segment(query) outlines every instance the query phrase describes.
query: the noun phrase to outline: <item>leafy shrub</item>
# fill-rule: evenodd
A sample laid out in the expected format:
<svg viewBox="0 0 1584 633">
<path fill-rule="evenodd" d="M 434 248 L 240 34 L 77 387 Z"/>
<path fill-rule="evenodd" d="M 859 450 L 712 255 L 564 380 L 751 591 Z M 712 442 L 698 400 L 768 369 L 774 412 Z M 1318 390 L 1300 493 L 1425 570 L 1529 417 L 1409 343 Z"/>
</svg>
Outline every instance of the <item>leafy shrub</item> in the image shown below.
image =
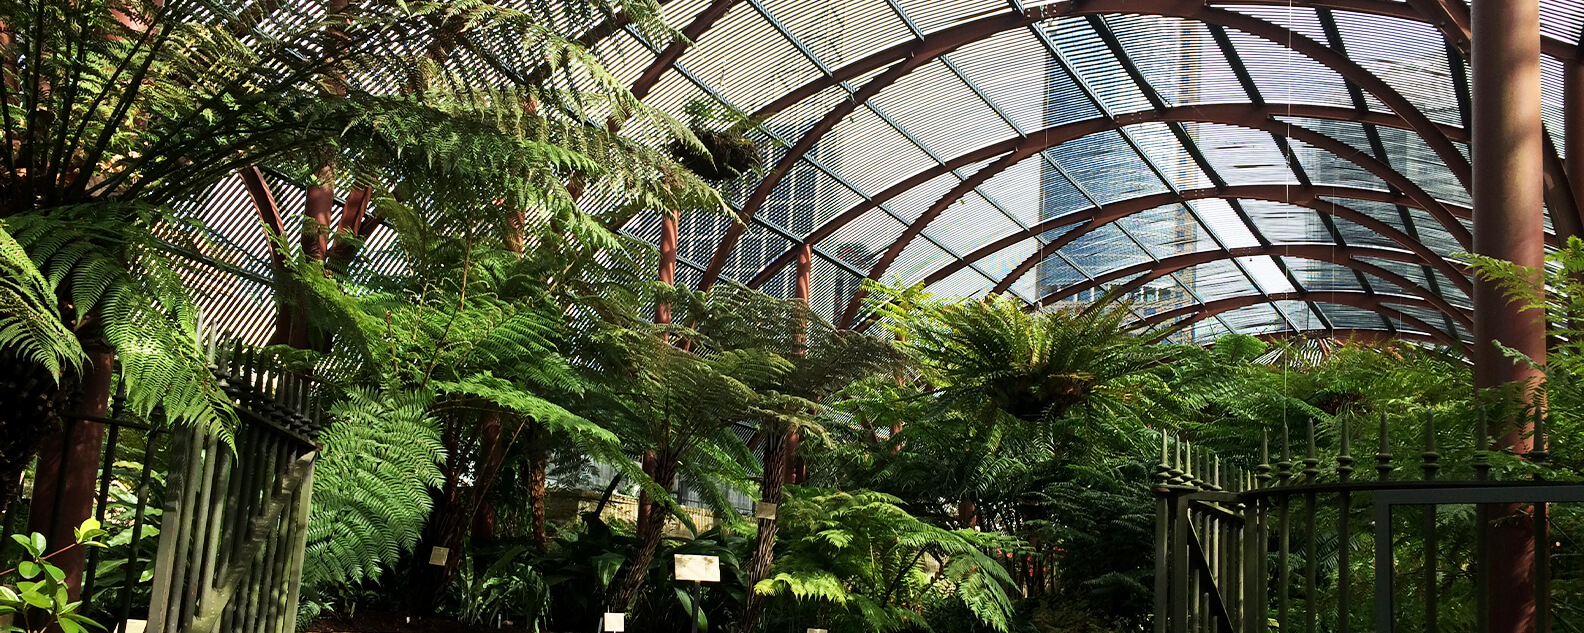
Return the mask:
<svg viewBox="0 0 1584 633">
<path fill-rule="evenodd" d="M 90 518 L 74 530 L 75 543 L 50 553 L 45 536 L 36 532 L 29 535 L 16 534 L 11 537 L 25 550 L 25 556 L 15 569 L 0 572 L 0 578 L 16 574 L 19 579 L 12 585 L 0 585 L 0 616 L 11 616 L 20 620 L 23 626 L 3 626 L 0 630 L 27 633 L 49 630 L 52 625 L 65 633 L 86 633 L 90 627 L 103 630 L 103 626 L 78 612 L 84 602 L 69 599 L 63 570 L 50 563 L 49 559 L 80 546 L 105 547 L 98 539 L 106 534 L 97 520 Z"/>
</svg>

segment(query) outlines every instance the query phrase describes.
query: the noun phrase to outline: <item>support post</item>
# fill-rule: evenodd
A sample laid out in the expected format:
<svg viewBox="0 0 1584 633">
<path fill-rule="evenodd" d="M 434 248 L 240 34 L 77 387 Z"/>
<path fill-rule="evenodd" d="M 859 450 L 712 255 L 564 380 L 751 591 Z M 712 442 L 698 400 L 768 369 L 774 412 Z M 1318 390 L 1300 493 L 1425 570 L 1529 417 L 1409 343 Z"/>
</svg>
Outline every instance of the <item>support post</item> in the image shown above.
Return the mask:
<svg viewBox="0 0 1584 633">
<path fill-rule="evenodd" d="M 1565 170 L 1571 190 L 1575 198 L 1575 208 L 1584 217 L 1584 59 L 1574 59 L 1564 64 L 1564 134 Z"/>
<path fill-rule="evenodd" d="M 1543 132 L 1541 112 L 1539 5 L 1531 0 L 1474 0 L 1472 7 L 1473 186 L 1474 252 L 1537 269 L 1543 265 Z M 1523 311 L 1521 302 L 1511 301 L 1501 287 L 1481 278 L 1474 285 L 1475 326 L 1473 355 L 1477 388 L 1520 383 L 1531 388 L 1541 380 L 1540 372 L 1527 364 L 1514 363 L 1495 343 L 1517 350 L 1542 363 L 1545 357 L 1545 324 L 1540 311 Z M 1530 633 L 1534 631 L 1534 539 L 1527 523 L 1511 520 L 1521 514 L 1522 507 L 1510 504 L 1492 507 L 1489 530 L 1489 564 L 1485 569 L 1489 598 L 1489 633 Z M 1528 452 L 1527 422 L 1521 417 L 1502 423 L 1501 444 L 1520 454 Z"/>
<path fill-rule="evenodd" d="M 88 356 L 80 377 L 81 391 L 73 410 L 76 415 L 63 418 L 61 429 L 51 433 L 43 442 L 39 454 L 27 531 L 44 534 L 52 551 L 74 542 L 74 529 L 87 519 L 93 518 L 104 425 L 82 418 L 105 418 L 108 412 L 115 356 L 114 348 L 96 338 L 83 345 Z M 51 561 L 66 574 L 65 582 L 72 601 L 80 598 L 87 556 L 85 548 L 74 548 Z"/>
<path fill-rule="evenodd" d="M 659 262 L 658 279 L 663 283 L 674 286 L 677 261 L 678 241 L 678 213 L 662 213 L 661 235 L 659 241 Z M 662 302 L 656 306 L 656 323 L 665 324 L 671 323 L 671 309 L 669 305 Z"/>
</svg>

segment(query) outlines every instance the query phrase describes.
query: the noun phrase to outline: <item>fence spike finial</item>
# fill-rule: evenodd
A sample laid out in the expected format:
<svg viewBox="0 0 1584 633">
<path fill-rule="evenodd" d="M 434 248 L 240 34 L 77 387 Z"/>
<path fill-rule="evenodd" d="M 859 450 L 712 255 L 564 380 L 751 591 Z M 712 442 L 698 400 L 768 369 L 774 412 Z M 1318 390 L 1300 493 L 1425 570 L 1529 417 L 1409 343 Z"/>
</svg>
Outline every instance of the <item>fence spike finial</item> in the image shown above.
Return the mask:
<svg viewBox="0 0 1584 633">
<path fill-rule="evenodd" d="M 1424 472 L 1424 480 L 1434 480 L 1439 468 L 1438 462 L 1439 456 L 1436 445 L 1436 434 L 1433 410 L 1427 409 L 1425 413 L 1426 422 L 1425 437 L 1425 449 L 1422 455 L 1423 462 L 1421 467 Z"/>
<path fill-rule="evenodd" d="M 1537 398 L 1534 404 L 1534 418 L 1531 450 L 1527 454 L 1528 459 L 1537 464 L 1542 464 L 1547 461 L 1549 454 L 1546 441 L 1544 411 Z"/>
<path fill-rule="evenodd" d="M 1350 441 L 1351 431 L 1349 417 L 1345 415 L 1341 418 L 1339 451 L 1336 461 L 1338 478 L 1343 483 L 1349 482 L 1354 469 L 1353 465 L 1354 459 L 1350 453 Z"/>
<path fill-rule="evenodd" d="M 1171 472 L 1170 457 L 1169 453 L 1170 449 L 1169 435 L 1162 429 L 1161 437 L 1160 462 L 1155 466 L 1154 482 L 1157 487 L 1163 487 L 1169 484 L 1172 476 Z"/>
<path fill-rule="evenodd" d="M 1303 463 L 1305 467 L 1303 471 L 1307 483 L 1313 484 L 1319 474 L 1315 428 L 1315 422 L 1312 417 L 1308 419 L 1307 428 L 1307 452 Z"/>
<path fill-rule="evenodd" d="M 1393 469 L 1391 456 L 1387 414 L 1382 410 L 1380 418 L 1379 451 L 1376 456 L 1377 464 L 1378 480 L 1383 481 L 1388 480 Z"/>
<path fill-rule="evenodd" d="M 1269 437 L 1270 433 L 1268 428 L 1262 428 L 1261 439 L 1261 455 L 1259 464 L 1255 467 L 1255 479 L 1258 483 L 1258 487 L 1268 487 L 1269 483 L 1272 478 L 1271 474 L 1272 468 L 1270 464 L 1270 444 Z"/>
<path fill-rule="evenodd" d="M 1279 480 L 1279 484 L 1284 486 L 1288 484 L 1292 476 L 1292 470 L 1293 464 L 1291 460 L 1292 454 L 1290 440 L 1290 431 L 1289 426 L 1284 423 L 1282 427 L 1282 452 L 1281 461 L 1277 462 L 1277 475 Z"/>
</svg>

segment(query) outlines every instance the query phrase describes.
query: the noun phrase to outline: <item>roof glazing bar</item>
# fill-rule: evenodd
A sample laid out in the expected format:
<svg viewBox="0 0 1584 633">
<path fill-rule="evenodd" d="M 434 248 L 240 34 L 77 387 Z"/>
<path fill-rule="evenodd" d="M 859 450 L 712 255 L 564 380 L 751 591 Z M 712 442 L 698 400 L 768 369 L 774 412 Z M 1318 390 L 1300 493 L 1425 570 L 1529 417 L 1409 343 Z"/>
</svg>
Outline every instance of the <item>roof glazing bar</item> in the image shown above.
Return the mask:
<svg viewBox="0 0 1584 633">
<path fill-rule="evenodd" d="M 679 60 L 671 67 L 701 90 L 726 107 L 736 109 L 736 105 L 690 71 Z M 799 160 L 817 168 L 828 177 L 836 181 L 867 201 L 872 199 L 869 195 L 814 159 L 804 157 Z M 815 251 L 844 270 L 861 278 L 867 278 L 868 272 L 859 269 L 840 258 L 830 255 L 819 245 L 814 245 Z M 772 223 L 755 217 L 751 221 L 789 240 L 794 244 L 803 244 L 803 239 Z M 657 54 L 660 50 L 630 26 L 625 28 L 629 35 Z M 922 236 L 928 241 L 945 252 L 961 259 L 961 256 L 929 236 Z M 969 265 L 973 270 L 993 283 L 997 280 L 976 263 Z M 767 136 L 784 144 L 785 140 L 771 130 L 761 125 L 757 129 Z M 880 204 L 879 208 L 895 219 L 906 224 L 905 220 L 886 204 Z"/>
<path fill-rule="evenodd" d="M 1045 30 L 1036 24 L 1029 27 L 1057 63 L 1098 111 L 1107 118 L 1114 119 L 1114 115 L 1088 84 L 1087 80 L 1075 68 Z M 1180 190 L 1166 177 L 1165 173 L 1147 153 L 1127 129 L 1120 127 L 1116 130 L 1132 150 L 1166 188 L 1174 194 L 1181 194 Z M 1184 205 L 1196 222 L 1207 228 L 1207 234 L 1220 250 L 1226 251 L 1227 247 L 1191 205 Z M 1163 109 L 1163 102 L 1147 81 L 1140 82 L 1141 77 L 1130 74 L 1130 77 L 1147 97 L 1153 94 L 1152 104 L 1158 109 Z M 1234 259 L 1233 263 L 1248 281 L 1251 287 L 1263 297 L 1270 296 L 1242 263 Z M 1233 207 L 1248 229 L 1262 245 L 1269 245 L 1267 241 L 1240 207 Z M 1124 68 L 1133 67 L 1125 52 L 1119 48 L 1112 51 Z M 1298 330 L 1287 315 L 1278 308 L 1277 312 L 1291 329 Z M 1220 177 L 1215 175 L 1213 169 L 1203 168 L 1207 176 L 1218 182 Z M 1019 0 L 1008 0 L 1016 8 L 1021 9 Z M 1104 38 L 1099 29 L 1095 29 L 1098 35 Z M 1217 186 L 1225 186 L 1223 181 Z"/>
</svg>

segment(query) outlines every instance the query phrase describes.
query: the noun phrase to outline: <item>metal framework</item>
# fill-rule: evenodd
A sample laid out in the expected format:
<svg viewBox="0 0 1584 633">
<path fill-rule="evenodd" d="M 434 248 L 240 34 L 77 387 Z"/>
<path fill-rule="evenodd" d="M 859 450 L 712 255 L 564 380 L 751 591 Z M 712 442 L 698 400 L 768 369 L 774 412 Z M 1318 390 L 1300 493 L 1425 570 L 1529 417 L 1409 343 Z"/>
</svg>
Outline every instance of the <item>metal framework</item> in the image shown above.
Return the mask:
<svg viewBox="0 0 1584 633">
<path fill-rule="evenodd" d="M 702 98 L 748 114 L 763 139 L 779 145 L 766 172 L 746 180 L 733 200 L 740 222 L 676 238 L 702 265 L 695 284 L 705 288 L 727 278 L 790 295 L 802 283 L 812 304 L 840 325 L 867 325 L 860 279 L 923 285 L 946 294 L 1006 293 L 1039 310 L 1089 291 L 1167 287 L 1186 302 L 1169 309 L 1209 324 L 1194 337 L 1225 331 L 1398 331 L 1405 315 L 1452 341 L 1471 339 L 1473 281 L 1450 254 L 1475 248 L 1469 153 L 1471 16 L 1463 3 L 1438 0 L 1309 0 L 1278 4 L 1253 0 L 1094 0 L 1004 4 L 879 0 L 817 10 L 795 2 L 715 0 L 674 7 L 681 38 L 651 43 L 630 29 L 611 35 L 598 50 L 607 55 L 635 40 L 650 57 L 610 63 L 641 98 L 664 109 Z M 1553 246 L 1584 228 L 1572 193 L 1584 170 L 1561 151 L 1584 145 L 1561 116 L 1577 109 L 1549 107 L 1544 117 L 1543 195 L 1553 222 L 1543 239 Z M 1545 89 L 1557 100 L 1582 92 L 1576 42 L 1584 10 L 1558 1 L 1539 31 Z M 1382 316 L 1376 324 L 1342 323 L 1316 297 L 1335 295 Z M 1416 297 L 1427 315 L 1377 307 L 1396 291 Z M 1277 322 L 1244 319 L 1245 308 L 1274 304 Z M 1294 92 L 1306 84 L 1325 86 L 1326 94 Z M 812 262 L 793 271 L 800 254 Z"/>
</svg>

